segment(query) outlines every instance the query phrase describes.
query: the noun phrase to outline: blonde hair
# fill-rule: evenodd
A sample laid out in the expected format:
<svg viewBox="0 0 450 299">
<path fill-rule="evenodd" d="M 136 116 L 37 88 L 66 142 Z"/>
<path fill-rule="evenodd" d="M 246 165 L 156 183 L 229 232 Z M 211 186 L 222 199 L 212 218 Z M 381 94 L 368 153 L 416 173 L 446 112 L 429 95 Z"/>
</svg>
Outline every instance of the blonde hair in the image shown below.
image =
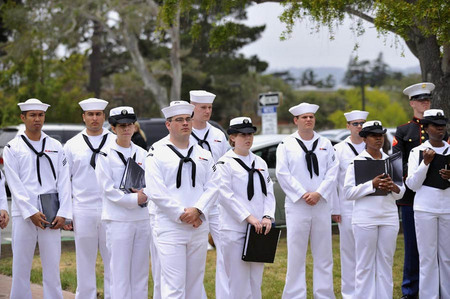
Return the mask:
<svg viewBox="0 0 450 299">
<path fill-rule="evenodd" d="M 135 124 L 135 131 L 138 131 L 145 141 L 147 142 L 147 139 L 145 133 L 141 128 L 140 124 L 136 121 Z"/>
</svg>

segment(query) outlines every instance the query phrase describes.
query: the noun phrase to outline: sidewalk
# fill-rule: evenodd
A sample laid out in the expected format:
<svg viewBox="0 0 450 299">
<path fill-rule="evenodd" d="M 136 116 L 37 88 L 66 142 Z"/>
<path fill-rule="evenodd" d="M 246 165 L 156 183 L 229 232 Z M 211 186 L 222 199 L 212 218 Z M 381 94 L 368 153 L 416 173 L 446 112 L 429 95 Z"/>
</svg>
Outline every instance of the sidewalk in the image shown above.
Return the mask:
<svg viewBox="0 0 450 299">
<path fill-rule="evenodd" d="M 11 285 L 12 278 L 8 276 L 2 275 L 0 273 L 0 298 L 9 298 Z M 41 285 L 33 284 L 31 286 L 32 298 L 35 299 L 39 299 L 43 298 L 43 288 Z M 70 299 L 75 298 L 75 294 L 65 291 L 63 291 L 63 298 L 68 299 Z"/>
</svg>

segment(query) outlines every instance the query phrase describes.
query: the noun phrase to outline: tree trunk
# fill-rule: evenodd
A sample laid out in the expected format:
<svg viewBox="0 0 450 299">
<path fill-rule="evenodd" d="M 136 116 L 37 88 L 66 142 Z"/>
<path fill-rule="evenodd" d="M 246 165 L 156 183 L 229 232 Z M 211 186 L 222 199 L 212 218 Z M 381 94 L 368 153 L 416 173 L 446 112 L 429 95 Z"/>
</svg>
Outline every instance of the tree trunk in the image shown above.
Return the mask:
<svg viewBox="0 0 450 299">
<path fill-rule="evenodd" d="M 170 53 L 170 59 L 172 75 L 172 80 L 170 94 L 170 100 L 181 100 L 182 69 L 180 58 L 180 30 L 179 26 L 180 12 L 179 7 L 172 25 L 168 31 L 171 39 L 171 45 L 172 45 Z"/>
<path fill-rule="evenodd" d="M 102 56 L 101 50 L 102 40 L 102 28 L 101 24 L 97 21 L 93 21 L 94 25 L 94 29 L 92 38 L 91 43 L 92 41 L 92 51 L 89 57 L 90 65 L 90 69 L 88 91 L 93 93 L 94 91 L 95 97 L 99 98 L 101 90 L 102 66 L 102 60 L 101 62 Z"/>
</svg>

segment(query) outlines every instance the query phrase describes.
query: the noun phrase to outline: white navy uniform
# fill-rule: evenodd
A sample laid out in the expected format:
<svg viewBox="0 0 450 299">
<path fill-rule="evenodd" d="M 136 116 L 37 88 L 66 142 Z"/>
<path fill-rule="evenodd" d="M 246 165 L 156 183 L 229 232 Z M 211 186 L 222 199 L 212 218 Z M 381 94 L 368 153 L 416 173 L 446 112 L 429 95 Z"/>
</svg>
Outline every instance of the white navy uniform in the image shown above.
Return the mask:
<svg viewBox="0 0 450 299">
<path fill-rule="evenodd" d="M 103 152 L 107 147 L 109 142 L 116 138 L 108 130 L 104 129 L 101 135 L 95 136 L 91 136 L 87 134 L 86 129 L 69 140 L 65 144 L 64 149 L 69 164 L 72 186 L 73 214 L 73 226 L 76 250 L 77 281 L 76 298 L 97 298 L 96 279 L 95 267 L 96 263 L 98 248 L 102 257 L 104 266 L 104 298 L 110 298 L 109 285 L 110 287 L 110 271 L 109 266 L 110 260 L 108 251 L 106 247 L 106 235 L 105 224 L 101 221 L 102 203 L 102 189 L 96 177 L 95 170 L 91 163 L 93 152 L 88 145 L 84 138 L 88 139 L 94 149 L 98 149 L 101 143 L 104 143 L 101 149 Z"/>
<path fill-rule="evenodd" d="M 110 256 L 110 290 L 111 298 L 117 298 L 121 299 L 128 298 L 148 298 L 149 251 L 150 233 L 149 214 L 147 208 L 139 206 L 137 193 L 126 194 L 119 189 L 120 183 L 126 166 L 117 152 L 121 153 L 126 161 L 130 156 L 143 168 L 147 151 L 131 142 L 131 147 L 127 148 L 120 147 L 113 139 L 105 151 L 105 155 L 98 155 L 95 173 L 103 191 L 102 219 L 106 224 L 106 241 Z"/>
<path fill-rule="evenodd" d="M 420 298 L 450 298 L 450 290 L 448 284 L 450 281 L 450 249 L 449 245 L 450 233 L 450 187 L 444 190 L 424 185 L 423 184 L 429 168 L 424 162 L 419 159 L 420 151 L 429 148 L 433 149 L 437 154 L 446 155 L 450 154 L 450 145 L 445 142 L 443 147 L 433 147 L 428 140 L 411 151 L 408 162 L 408 176 L 406 180 L 407 187 L 416 192 L 414 203 L 414 214 L 420 265 L 419 288 L 419 294 Z"/>
<path fill-rule="evenodd" d="M 48 228 L 43 230 L 35 226 L 29 217 L 39 212 L 38 195 L 57 192 L 59 197 L 60 205 L 57 216 L 72 220 L 72 206 L 70 196 L 70 186 L 69 169 L 62 145 L 56 140 L 41 132 L 41 137 L 39 141 L 32 141 L 24 134 L 17 135 L 4 149 L 4 157 L 5 173 L 12 196 L 12 207 L 11 211 L 12 221 L 13 277 L 10 298 L 31 298 L 30 275 L 36 242 L 38 242 L 43 274 L 44 298 L 62 298 L 59 266 L 61 250 L 61 231 Z M 40 153 L 45 137 L 45 156 L 39 158 L 40 162 L 39 173 L 42 185 L 39 183 L 36 162 L 37 155 L 29 148 L 22 138 L 22 136 Z M 55 171 L 56 180 L 50 164 L 46 156 L 51 160 Z"/>
<path fill-rule="evenodd" d="M 341 279 L 341 291 L 343 299 L 349 299 L 353 298 L 355 285 L 355 269 L 356 265 L 355 256 L 355 242 L 353 234 L 351 220 L 353 208 L 353 202 L 346 200 L 343 191 L 345 175 L 349 165 L 354 159 L 358 155 L 365 149 L 365 143 L 356 144 L 352 143 L 350 136 L 334 146 L 336 157 L 339 163 L 339 170 L 337 178 L 337 196 L 333 196 L 332 210 L 331 215 L 341 215 L 341 222 L 337 224 L 339 225 L 340 243 Z"/>
<path fill-rule="evenodd" d="M 208 214 L 209 209 L 216 199 L 217 189 L 212 180 L 214 162 L 209 151 L 203 149 L 195 143 L 190 143 L 187 149 L 177 149 L 183 156 L 187 155 L 189 149 L 193 147 L 190 157 L 195 164 L 195 188 L 192 179 L 192 162 L 183 163 L 181 174 L 181 185 L 177 189 L 176 184 L 180 158 L 168 145 L 175 146 L 166 138 L 153 147 L 146 160 L 146 193 L 156 206 L 156 213 L 154 226 L 161 269 L 161 292 L 162 298 L 201 298 L 206 259 L 207 245 L 205 241 L 208 231 L 208 223 L 204 216 Z M 194 207 L 199 209 L 205 214 L 201 216 L 203 223 L 196 229 L 190 224 L 182 223 L 180 218 L 186 207 Z"/>
<path fill-rule="evenodd" d="M 273 190 L 273 183 L 270 178 L 266 162 L 261 158 L 250 152 L 248 156 L 243 157 L 236 154 L 233 150 L 229 150 L 217 163 L 215 176 L 218 176 L 220 194 L 218 196 L 220 216 L 220 236 L 222 241 L 225 268 L 229 283 L 229 298 L 237 299 L 244 298 L 261 298 L 261 286 L 264 267 L 264 263 L 246 262 L 242 260 L 242 251 L 248 222 L 245 220 L 248 216 L 252 215 L 261 221 L 263 216 L 267 215 L 274 219 L 275 207 L 275 200 Z M 235 160 L 236 157 L 246 164 L 248 168 L 251 168 L 253 162 L 255 162 L 254 168 L 258 169 L 263 177 L 267 195 L 263 193 L 259 175 L 256 173 L 253 174 L 253 185 L 254 195 L 250 201 L 248 198 L 246 185 L 247 186 L 249 179 L 248 171 Z"/>
<path fill-rule="evenodd" d="M 208 215 L 209 229 L 213 238 L 216 249 L 216 268 L 215 287 L 216 299 L 226 299 L 229 295 L 229 291 L 226 283 L 227 279 L 223 261 L 219 229 L 219 215 L 218 202 L 213 206 L 211 208 Z M 192 127 L 191 140 L 192 144 L 196 142 L 205 149 L 210 151 L 215 162 L 227 152 L 230 147 L 224 133 L 219 129 L 206 122 L 206 128 L 199 130 Z"/>
<path fill-rule="evenodd" d="M 393 257 L 395 252 L 396 244 L 396 240 L 399 228 L 399 221 L 396 200 L 402 198 L 405 191 L 404 185 L 399 187 L 400 193 L 390 192 L 385 196 L 371 195 L 374 191 L 372 180 L 366 182 L 366 183 L 355 186 L 355 178 L 354 163 L 349 165 L 346 173 L 344 187 L 344 193 L 347 200 L 354 201 L 352 220 L 352 225 L 354 234 L 356 250 L 356 270 L 355 291 L 354 298 L 392 298 L 393 287 L 392 272 Z M 365 150 L 354 159 L 357 160 L 366 160 L 366 158 L 372 159 L 372 156 Z M 383 161 L 388 157 L 385 153 L 381 152 Z"/>
<path fill-rule="evenodd" d="M 306 289 L 305 268 L 308 239 L 311 239 L 311 251 L 314 259 L 313 282 L 314 289 L 313 293 L 315 298 L 334 298 L 333 285 L 333 263 L 331 237 L 331 198 L 334 191 L 336 178 L 338 170 L 338 162 L 335 158 L 334 150 L 330 141 L 314 132 L 314 137 L 310 140 L 302 140 L 299 134 L 295 132 L 283 140 L 277 148 L 277 158 L 276 173 L 279 183 L 286 195 L 285 206 L 287 230 L 288 256 L 288 266 L 286 278 L 286 283 L 283 293 L 283 298 L 306 298 Z M 319 171 L 319 175 L 313 174 L 312 178 L 307 169 L 305 153 L 298 143 L 296 139 L 303 141 L 307 149 L 312 149 L 314 141 L 318 140 L 317 146 L 314 152 L 317 156 Z M 322 196 L 315 206 L 308 205 L 301 197 L 307 192 L 318 192 Z"/>
<path fill-rule="evenodd" d="M 5 177 L 1 170 L 0 173 L 0 210 L 4 210 L 8 212 L 9 215 L 9 212 L 7 200 L 7 196 L 5 186 Z M 0 230 L 0 241 L 1 239 L 1 228 Z M 0 258 L 1 256 L 1 245 L 0 247 Z"/>
</svg>

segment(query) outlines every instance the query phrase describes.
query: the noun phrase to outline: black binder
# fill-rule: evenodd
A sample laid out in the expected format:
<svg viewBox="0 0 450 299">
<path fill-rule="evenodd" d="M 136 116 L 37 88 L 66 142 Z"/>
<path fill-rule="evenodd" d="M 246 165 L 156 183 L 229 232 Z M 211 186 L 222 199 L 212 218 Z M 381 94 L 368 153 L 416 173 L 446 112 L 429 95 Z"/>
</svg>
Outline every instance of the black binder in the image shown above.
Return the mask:
<svg viewBox="0 0 450 299">
<path fill-rule="evenodd" d="M 355 178 L 355 185 L 366 183 L 368 181 L 370 181 L 377 176 L 384 173 L 389 174 L 395 184 L 401 186 L 403 185 L 403 177 L 402 179 L 403 169 L 402 156 L 401 152 L 397 152 L 384 160 L 354 160 Z M 374 193 L 368 195 L 386 195 L 389 193 L 387 191 L 377 189 Z"/>
<path fill-rule="evenodd" d="M 274 227 L 274 223 L 269 233 L 266 236 L 264 233 L 260 234 L 257 234 L 254 225 L 248 224 L 244 243 L 242 259 L 243 261 L 252 262 L 273 263 L 275 258 L 276 250 L 282 229 Z"/>
<path fill-rule="evenodd" d="M 146 187 L 145 180 L 145 173 L 144 169 L 140 166 L 139 166 L 131 157 L 127 159 L 127 163 L 123 174 L 119 189 L 128 194 L 133 193 L 131 189 L 141 189 Z M 139 205 L 143 207 L 147 206 L 147 203 Z"/>
<path fill-rule="evenodd" d="M 57 215 L 60 205 L 58 194 L 59 193 L 48 193 L 44 194 L 40 194 L 39 196 L 40 206 L 40 211 L 45 215 L 46 219 L 50 224 L 43 224 L 44 227 L 52 227 L 53 225 L 51 224 L 54 220 Z"/>
<path fill-rule="evenodd" d="M 450 169 L 450 155 L 442 155 L 436 153 L 433 159 L 430 163 L 427 173 L 426 178 L 423 183 L 423 185 L 440 189 L 444 190 L 450 187 L 450 183 L 448 180 L 444 180 L 438 172 L 442 169 Z M 419 156 L 419 165 L 423 159 L 423 151 L 420 151 Z"/>
</svg>

